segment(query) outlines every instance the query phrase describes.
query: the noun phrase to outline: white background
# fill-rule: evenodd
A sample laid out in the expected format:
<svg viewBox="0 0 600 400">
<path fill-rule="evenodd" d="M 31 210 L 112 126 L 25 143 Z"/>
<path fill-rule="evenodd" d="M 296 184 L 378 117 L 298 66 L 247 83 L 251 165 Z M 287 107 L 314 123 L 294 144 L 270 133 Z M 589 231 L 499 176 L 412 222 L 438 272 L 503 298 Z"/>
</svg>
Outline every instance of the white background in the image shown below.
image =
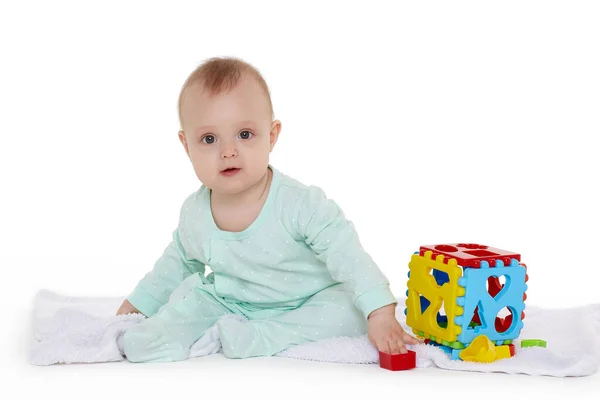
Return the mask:
<svg viewBox="0 0 600 400">
<path fill-rule="evenodd" d="M 549 308 L 577 306 L 600 302 L 598 270 L 600 212 L 598 138 L 600 131 L 600 3 L 567 1 L 371 2 L 162 2 L 104 1 L 2 2 L 0 10 L 0 279 L 3 310 L 0 393 L 13 393 L 10 399 L 33 393 L 53 398 L 144 396 L 148 398 L 195 396 L 301 396 L 307 393 L 343 396 L 423 396 L 433 380 L 449 391 L 472 385 L 472 390 L 504 385 L 512 395 L 552 391 L 583 395 L 600 390 L 600 377 L 566 380 L 520 376 L 468 374 L 429 370 L 393 374 L 373 366 L 326 365 L 278 359 L 230 361 L 218 356 L 169 365 L 114 364 L 39 368 L 27 364 L 26 344 L 33 296 L 41 288 L 78 296 L 125 296 L 162 253 L 178 220 L 179 205 L 199 184 L 178 140 L 177 95 L 187 75 L 207 57 L 231 55 L 245 59 L 260 69 L 271 89 L 276 117 L 284 126 L 271 160 L 279 170 L 305 183 L 321 186 L 356 225 L 364 246 L 390 280 L 395 294 L 404 295 L 409 256 L 423 244 L 476 242 L 518 252 L 529 268 L 528 304 Z"/>
</svg>

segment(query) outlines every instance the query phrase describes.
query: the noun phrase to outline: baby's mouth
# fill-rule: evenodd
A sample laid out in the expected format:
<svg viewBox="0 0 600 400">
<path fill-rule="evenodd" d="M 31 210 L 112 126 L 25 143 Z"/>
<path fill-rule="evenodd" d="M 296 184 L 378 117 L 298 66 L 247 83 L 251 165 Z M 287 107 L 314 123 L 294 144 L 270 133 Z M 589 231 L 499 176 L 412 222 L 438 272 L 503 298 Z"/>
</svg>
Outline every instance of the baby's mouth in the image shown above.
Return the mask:
<svg viewBox="0 0 600 400">
<path fill-rule="evenodd" d="M 232 176 L 236 174 L 240 171 L 240 168 L 228 168 L 221 171 L 220 174 L 227 176 Z"/>
</svg>

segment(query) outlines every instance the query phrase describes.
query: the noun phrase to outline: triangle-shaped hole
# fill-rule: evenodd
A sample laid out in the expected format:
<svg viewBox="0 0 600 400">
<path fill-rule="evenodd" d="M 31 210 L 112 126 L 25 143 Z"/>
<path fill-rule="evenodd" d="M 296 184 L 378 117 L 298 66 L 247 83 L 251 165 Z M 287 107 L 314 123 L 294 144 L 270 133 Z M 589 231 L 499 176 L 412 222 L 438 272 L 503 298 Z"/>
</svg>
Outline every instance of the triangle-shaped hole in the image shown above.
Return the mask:
<svg viewBox="0 0 600 400">
<path fill-rule="evenodd" d="M 421 314 L 423 314 L 428 307 L 429 307 L 431 303 L 427 298 L 422 295 L 419 295 L 420 300 Z"/>
<path fill-rule="evenodd" d="M 473 316 L 467 328 L 469 330 L 473 330 L 478 331 L 481 329 L 486 329 L 487 327 L 483 310 L 483 306 L 480 300 L 475 310 Z"/>
</svg>

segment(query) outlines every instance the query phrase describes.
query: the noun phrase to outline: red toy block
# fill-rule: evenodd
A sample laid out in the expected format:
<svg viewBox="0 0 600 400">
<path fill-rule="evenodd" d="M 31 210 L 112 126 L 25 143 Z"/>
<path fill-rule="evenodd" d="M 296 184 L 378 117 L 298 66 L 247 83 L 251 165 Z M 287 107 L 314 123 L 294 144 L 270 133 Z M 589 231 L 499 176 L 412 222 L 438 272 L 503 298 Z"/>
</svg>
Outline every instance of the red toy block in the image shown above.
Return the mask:
<svg viewBox="0 0 600 400">
<path fill-rule="evenodd" d="M 408 353 L 402 354 L 392 354 L 386 353 L 379 351 L 380 367 L 393 371 L 406 370 L 416 368 L 416 354 L 414 351 L 408 350 Z"/>
<path fill-rule="evenodd" d="M 490 265 L 490 267 L 494 267 L 496 260 L 500 260 L 505 265 L 509 265 L 511 259 L 515 259 L 519 262 L 521 258 L 520 254 L 479 244 L 467 243 L 457 243 L 455 244 L 444 244 L 421 246 L 419 253 L 422 257 L 428 251 L 432 251 L 432 258 L 434 259 L 439 255 L 444 255 L 444 263 L 452 258 L 456 259 L 459 265 L 463 267 L 479 268 L 481 261 L 487 261 Z"/>
<path fill-rule="evenodd" d="M 511 357 L 514 357 L 515 355 L 515 348 L 514 344 L 510 344 L 508 345 L 509 347 Z"/>
</svg>

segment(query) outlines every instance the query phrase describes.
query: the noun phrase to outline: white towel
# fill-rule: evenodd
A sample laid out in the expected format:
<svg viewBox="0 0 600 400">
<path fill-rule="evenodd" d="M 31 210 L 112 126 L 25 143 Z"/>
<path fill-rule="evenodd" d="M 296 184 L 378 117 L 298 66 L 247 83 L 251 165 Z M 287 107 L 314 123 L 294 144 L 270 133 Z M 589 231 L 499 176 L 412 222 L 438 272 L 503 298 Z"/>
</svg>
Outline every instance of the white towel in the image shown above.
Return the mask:
<svg viewBox="0 0 600 400">
<path fill-rule="evenodd" d="M 584 307 L 552 310 L 528 307 L 524 328 L 519 339 L 515 340 L 516 355 L 512 358 L 485 364 L 451 360 L 441 349 L 421 344 L 408 347 L 417 352 L 417 367 L 437 367 L 445 369 L 470 371 L 516 373 L 532 375 L 567 376 L 583 376 L 593 374 L 600 363 L 600 303 Z M 124 297 L 104 298 L 70 297 L 43 290 L 36 295 L 34 307 L 34 338 L 30 355 L 30 363 L 38 365 L 124 361 L 121 342 L 123 331 L 145 318 L 139 315 L 115 316 L 115 311 L 123 301 Z M 357 338 L 338 337 L 291 347 L 276 356 L 326 362 L 375 364 L 379 362 L 378 352 L 365 335 Z M 192 347 L 190 357 L 199 357 L 220 352 L 221 346 L 217 330 L 214 326 Z M 520 348 L 521 339 L 542 339 L 547 341 L 547 348 Z M 398 298 L 397 317 L 402 326 L 410 332 L 405 323 L 403 298 Z M 226 316 L 225 318 L 241 318 L 238 316 Z"/>
</svg>

